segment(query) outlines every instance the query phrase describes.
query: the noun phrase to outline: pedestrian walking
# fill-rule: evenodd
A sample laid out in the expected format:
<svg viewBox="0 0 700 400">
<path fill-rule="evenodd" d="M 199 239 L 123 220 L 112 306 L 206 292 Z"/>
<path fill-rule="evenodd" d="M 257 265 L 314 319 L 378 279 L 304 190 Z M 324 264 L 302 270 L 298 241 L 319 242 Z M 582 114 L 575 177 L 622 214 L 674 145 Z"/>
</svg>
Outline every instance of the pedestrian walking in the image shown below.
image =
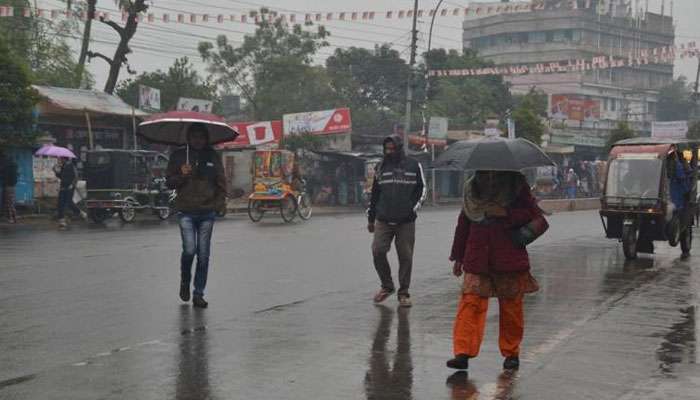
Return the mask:
<svg viewBox="0 0 700 400">
<path fill-rule="evenodd" d="M 3 176 L 0 180 L 2 188 L 0 192 L 0 197 L 2 200 L 0 203 L 0 215 L 4 215 L 10 224 L 17 224 L 16 205 L 16 187 L 18 180 L 18 167 L 16 162 L 12 159 L 8 157 L 0 157 L 0 162 L 4 166 L 0 167 L 0 172 Z"/>
<path fill-rule="evenodd" d="M 568 199 L 576 199 L 577 195 L 578 188 L 579 182 L 579 177 L 576 173 L 573 168 L 570 168 L 567 173 L 565 179 L 565 183 L 566 195 Z"/>
<path fill-rule="evenodd" d="M 395 292 L 395 288 L 387 255 L 394 241 L 399 263 L 399 284 L 398 297 L 401 307 L 408 307 L 412 305 L 409 292 L 410 287 L 415 239 L 415 223 L 418 211 L 426 197 L 426 187 L 422 167 L 417 161 L 404 155 L 403 142 L 399 135 L 392 135 L 383 140 L 384 157 L 376 170 L 368 212 L 368 231 L 374 234 L 372 246 L 373 261 L 381 283 L 381 288 L 374 297 L 375 303 L 380 303 Z"/>
<path fill-rule="evenodd" d="M 478 356 L 484 334 L 489 298 L 496 297 L 499 302 L 499 345 L 501 353 L 505 359 L 503 367 L 510 370 L 519 368 L 520 346 L 524 332 L 523 298 L 525 294 L 537 291 L 539 286 L 530 273 L 530 262 L 525 246 L 545 232 L 548 226 L 530 191 L 524 176 L 516 172 L 491 172 L 479 171 L 465 185 L 464 203 L 455 232 L 450 259 L 453 263 L 453 274 L 458 277 L 464 275 L 463 288 L 454 326 L 453 337 L 454 358 L 446 362 L 449 368 L 466 370 L 470 359 Z"/>
<path fill-rule="evenodd" d="M 188 145 L 172 154 L 167 170 L 167 186 L 177 191 L 175 203 L 182 241 L 180 296 L 181 300 L 186 302 L 190 300 L 190 289 L 192 281 L 192 266 L 196 255 L 197 261 L 192 296 L 193 306 L 206 309 L 208 303 L 204 298 L 204 291 L 207 283 L 212 233 L 217 212 L 225 212 L 226 202 L 226 180 L 222 162 L 219 156 L 211 146 L 207 126 L 201 123 L 192 123 L 188 129 L 187 139 Z"/>
<path fill-rule="evenodd" d="M 71 158 L 59 157 L 57 163 L 54 167 L 54 172 L 59 180 L 59 192 L 57 210 L 57 217 L 60 228 L 67 228 L 67 221 L 65 217 L 65 212 L 67 207 L 77 217 L 87 220 L 87 214 L 78 208 L 73 201 L 74 192 L 78 179 L 78 173 L 76 167 Z"/>
</svg>

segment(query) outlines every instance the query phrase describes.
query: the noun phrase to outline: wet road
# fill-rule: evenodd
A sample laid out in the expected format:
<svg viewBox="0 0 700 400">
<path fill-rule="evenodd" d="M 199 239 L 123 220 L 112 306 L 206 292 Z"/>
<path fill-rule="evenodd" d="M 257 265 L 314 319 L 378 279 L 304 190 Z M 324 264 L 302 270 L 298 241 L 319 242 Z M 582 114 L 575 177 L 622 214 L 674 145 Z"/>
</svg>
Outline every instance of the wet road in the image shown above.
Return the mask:
<svg viewBox="0 0 700 400">
<path fill-rule="evenodd" d="M 497 307 L 491 307 L 484 347 L 466 376 L 449 372 L 443 364 L 451 354 L 451 328 L 460 289 L 446 260 L 456 215 L 455 210 L 425 212 L 419 222 L 412 292 L 415 305 L 411 310 L 397 310 L 393 297 L 384 308 L 372 306 L 370 299 L 377 286 L 362 215 L 316 217 L 305 224 L 281 225 L 273 219 L 255 226 L 240 218 L 217 223 L 207 297 L 211 304 L 208 310 L 195 310 L 177 300 L 179 234 L 174 225 L 151 222 L 134 226 L 76 227 L 65 233 L 29 226 L 0 232 L 0 399 L 601 399 L 698 399 L 700 391 L 697 318 L 700 268 L 697 258 L 681 262 L 678 250 L 661 246 L 656 256 L 626 263 L 616 243 L 604 240 L 595 212 L 553 215 L 550 232 L 531 249 L 535 274 L 543 289 L 526 300 L 526 332 L 520 373 L 503 375 L 497 344 Z"/>
</svg>

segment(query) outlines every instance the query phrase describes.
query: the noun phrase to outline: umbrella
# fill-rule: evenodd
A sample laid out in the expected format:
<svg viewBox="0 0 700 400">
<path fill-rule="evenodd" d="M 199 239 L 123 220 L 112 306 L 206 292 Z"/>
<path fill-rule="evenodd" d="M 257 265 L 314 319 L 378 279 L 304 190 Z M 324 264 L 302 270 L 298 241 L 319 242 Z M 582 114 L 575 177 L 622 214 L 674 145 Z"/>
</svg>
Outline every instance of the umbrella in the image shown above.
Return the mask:
<svg viewBox="0 0 700 400">
<path fill-rule="evenodd" d="M 156 114 L 139 124 L 138 135 L 151 142 L 156 143 L 170 145 L 183 145 L 187 144 L 187 132 L 190 126 L 194 123 L 201 123 L 207 125 L 211 145 L 235 140 L 239 133 L 235 129 L 225 122 L 223 118 L 213 114 L 187 111 L 174 111 L 160 114 Z"/>
<path fill-rule="evenodd" d="M 34 154 L 37 156 L 42 156 L 62 158 L 77 158 L 72 151 L 66 148 L 58 146 L 50 145 L 44 145 Z"/>
<path fill-rule="evenodd" d="M 544 166 L 555 166 L 554 162 L 537 146 L 531 142 L 522 138 L 508 139 L 496 137 L 480 139 L 473 141 L 461 141 L 452 145 L 434 161 L 433 167 L 439 169 L 479 170 L 496 171 L 521 171 L 525 169 Z"/>
</svg>

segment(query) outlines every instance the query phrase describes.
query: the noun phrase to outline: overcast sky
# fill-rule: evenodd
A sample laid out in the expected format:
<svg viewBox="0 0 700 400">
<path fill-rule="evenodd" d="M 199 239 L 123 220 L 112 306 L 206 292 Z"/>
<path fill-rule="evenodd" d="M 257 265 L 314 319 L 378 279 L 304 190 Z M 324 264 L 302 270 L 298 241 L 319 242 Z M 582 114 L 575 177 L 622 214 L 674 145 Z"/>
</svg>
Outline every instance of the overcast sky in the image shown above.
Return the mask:
<svg viewBox="0 0 700 400">
<path fill-rule="evenodd" d="M 201 70 L 205 66 L 199 58 L 196 48 L 200 41 L 213 40 L 217 35 L 225 34 L 233 41 L 240 41 L 244 34 L 254 31 L 254 26 L 228 22 L 221 24 L 211 22 L 198 26 L 160 22 L 153 24 L 142 23 L 132 43 L 135 52 L 129 57 L 132 68 L 139 72 L 167 69 L 177 57 L 189 56 Z M 240 14 L 264 5 L 279 11 L 292 10 L 301 12 L 348 11 L 382 11 L 412 8 L 413 0 L 356 0 L 352 1 L 330 0 L 244 0 L 240 1 L 226 0 L 153 0 L 151 10 L 154 14 L 170 13 L 172 19 L 177 13 Z M 331 32 L 331 47 L 323 50 L 319 57 L 319 63 L 338 46 L 355 46 L 373 48 L 375 43 L 393 43 L 395 48 L 407 56 L 410 37 L 410 19 L 392 19 L 378 18 L 371 22 L 323 22 Z M 676 22 L 677 44 L 696 40 L 700 45 L 700 0 L 675 0 L 674 13 Z M 461 49 L 461 17 L 438 17 L 433 34 L 433 48 L 440 47 Z M 91 48 L 111 56 L 117 43 L 116 35 L 110 28 L 98 23 L 94 24 L 95 40 Z M 101 88 L 106 78 L 108 67 L 103 61 L 96 59 L 88 67 L 97 79 L 97 88 Z M 696 60 L 677 60 L 676 75 L 685 75 L 694 80 L 697 64 Z M 425 50 L 427 46 L 427 33 L 430 21 L 428 16 L 421 18 L 419 28 L 421 32 L 419 46 Z M 63 8 L 60 0 L 38 0 L 39 6 L 43 8 Z M 444 7 L 454 8 L 469 5 L 468 0 L 445 0 Z M 98 5 L 101 11 L 116 10 L 113 0 L 99 0 Z M 420 7 L 427 9 L 436 6 L 437 0 L 419 0 Z M 650 11 L 660 12 L 662 0 L 650 0 Z M 666 0 L 666 13 L 670 12 L 670 0 Z M 73 40 L 74 48 L 78 49 L 78 40 Z M 124 69 L 120 78 L 127 77 Z M 639 0 L 640 5 L 646 0 Z"/>
</svg>

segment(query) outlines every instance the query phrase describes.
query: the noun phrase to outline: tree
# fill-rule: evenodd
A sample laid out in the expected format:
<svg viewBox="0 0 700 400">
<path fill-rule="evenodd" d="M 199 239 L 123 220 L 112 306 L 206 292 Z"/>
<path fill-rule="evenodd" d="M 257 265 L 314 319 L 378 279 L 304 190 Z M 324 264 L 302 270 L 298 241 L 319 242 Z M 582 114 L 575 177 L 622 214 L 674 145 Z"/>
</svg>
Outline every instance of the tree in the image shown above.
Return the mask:
<svg viewBox="0 0 700 400">
<path fill-rule="evenodd" d="M 127 20 L 123 27 L 113 21 L 101 17 L 100 21 L 114 29 L 119 36 L 120 40 L 114 54 L 111 58 L 98 52 L 87 51 L 88 59 L 97 58 L 103 59 L 110 66 L 108 77 L 104 89 L 105 92 L 111 94 L 114 92 L 122 66 L 126 66 L 128 72 L 133 74 L 135 72 L 129 66 L 127 57 L 132 51 L 128 44 L 135 34 L 138 26 L 138 20 L 140 15 L 148 10 L 149 6 L 145 0 L 117 0 L 118 5 L 127 15 Z"/>
<path fill-rule="evenodd" d="M 333 55 L 326 60 L 326 67 L 334 90 L 344 104 L 351 108 L 354 115 L 354 131 L 366 134 L 391 131 L 394 123 L 400 119 L 400 111 L 404 108 L 405 92 L 405 84 L 409 75 L 409 68 L 405 61 L 400 57 L 400 53 L 386 45 L 376 46 L 374 50 L 352 47 L 348 49 L 337 48 Z"/>
<path fill-rule="evenodd" d="M 93 81 L 92 76 L 83 70 L 80 79 L 76 81 L 75 76 L 76 63 L 72 51 L 65 38 L 70 37 L 72 26 L 70 21 L 55 22 L 36 17 L 24 17 L 4 18 L 0 19 L 0 35 L 6 38 L 11 53 L 27 65 L 30 71 L 32 82 L 36 84 L 66 87 L 79 87 L 82 81 L 83 86 L 90 86 Z M 31 6 L 27 0 L 0 0 L 0 5 L 8 5 L 19 8 Z"/>
<path fill-rule="evenodd" d="M 13 56 L 7 43 L 3 36 L 0 36 L 0 145 L 12 145 L 31 144 L 34 138 L 32 126 L 34 118 L 33 109 L 38 100 L 38 94 L 31 88 L 30 75 L 26 65 Z"/>
<path fill-rule="evenodd" d="M 120 82 L 115 93 L 127 103 L 136 107 L 138 96 L 138 86 L 143 85 L 158 88 L 161 92 L 161 106 L 163 110 L 175 110 L 179 97 L 187 97 L 214 101 L 214 111 L 216 112 L 220 106 L 220 101 L 217 91 L 217 85 L 210 80 L 201 77 L 187 57 L 184 57 L 176 60 L 166 73 L 160 70 L 143 73 L 134 78 L 129 78 Z"/>
<path fill-rule="evenodd" d="M 611 136 L 608 138 L 607 147 L 609 151 L 615 143 L 622 140 L 634 138 L 635 136 L 634 132 L 627 122 L 619 122 L 616 128 L 611 131 Z"/>
<path fill-rule="evenodd" d="M 217 82 L 228 92 L 240 92 L 246 101 L 250 117 L 257 120 L 280 118 L 283 113 L 330 107 L 336 102 L 327 76 L 322 68 L 312 67 L 313 58 L 317 51 L 328 44 L 325 39 L 329 34 L 322 25 L 314 31 L 304 30 L 301 25 L 289 25 L 279 18 L 269 22 L 267 10 L 261 9 L 262 16 L 254 34 L 245 36 L 241 45 L 236 47 L 229 42 L 226 36 L 219 36 L 215 44 L 208 42 L 201 42 L 198 49 L 202 57 L 209 65 L 209 71 L 217 77 Z"/>
<path fill-rule="evenodd" d="M 437 115 L 450 118 L 450 128 L 463 129 L 478 129 L 482 128 L 486 119 L 493 115 L 503 116 L 512 104 L 512 99 L 507 85 L 500 76 L 485 76 L 481 77 L 455 77 L 445 78 L 431 77 L 428 95 L 427 111 L 429 115 Z M 425 61 L 424 69 L 448 69 L 481 68 L 492 66 L 492 64 L 478 57 L 477 53 L 472 50 L 466 50 L 462 53 L 454 50 L 435 49 L 424 55 Z"/>
<path fill-rule="evenodd" d="M 91 35 L 92 22 L 94 19 L 96 11 L 97 0 L 87 0 L 87 11 L 82 40 L 81 49 L 75 74 L 76 84 L 79 85 L 81 84 L 87 58 L 89 50 L 89 46 Z M 68 0 L 67 9 L 70 13 L 71 7 L 71 2 Z"/>
<path fill-rule="evenodd" d="M 547 116 L 547 105 L 548 99 L 545 93 L 532 88 L 527 94 L 514 97 L 514 102 L 515 108 L 512 114 L 512 117 L 515 123 L 516 133 L 516 137 L 521 137 L 539 145 L 546 128 L 541 119 Z"/>
<path fill-rule="evenodd" d="M 662 121 L 679 121 L 688 120 L 695 105 L 692 99 L 692 90 L 685 77 L 681 76 L 668 86 L 660 90 L 657 111 L 657 120 Z"/>
</svg>

